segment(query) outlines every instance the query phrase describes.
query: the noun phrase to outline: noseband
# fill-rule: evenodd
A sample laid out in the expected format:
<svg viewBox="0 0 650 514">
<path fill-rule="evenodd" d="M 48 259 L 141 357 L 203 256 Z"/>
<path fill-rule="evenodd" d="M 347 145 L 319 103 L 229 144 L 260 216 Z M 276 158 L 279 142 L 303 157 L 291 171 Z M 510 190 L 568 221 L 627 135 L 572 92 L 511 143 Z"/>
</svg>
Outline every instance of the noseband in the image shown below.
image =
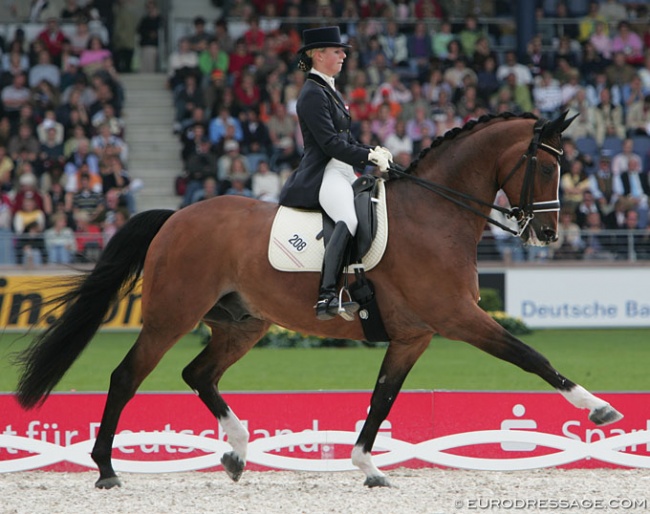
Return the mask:
<svg viewBox="0 0 650 514">
<path fill-rule="evenodd" d="M 540 149 L 554 155 L 558 160 L 563 154 L 563 150 L 540 142 L 543 129 L 548 121 L 542 120 L 537 120 L 534 126 L 533 137 L 526 152 L 518 161 L 498 189 L 502 189 L 505 185 L 527 160 L 520 198 L 520 205 L 509 209 L 482 200 L 440 184 L 434 183 L 422 178 L 408 174 L 398 165 L 391 162 L 389 169 L 391 175 L 412 180 L 419 185 L 468 210 L 483 218 L 488 222 L 516 236 L 521 236 L 536 213 L 559 211 L 560 207 L 559 201 L 534 202 L 534 179 L 537 165 L 537 153 Z M 518 224 L 518 230 L 514 230 L 485 214 L 467 202 L 471 202 L 497 210 L 516 220 Z"/>
</svg>

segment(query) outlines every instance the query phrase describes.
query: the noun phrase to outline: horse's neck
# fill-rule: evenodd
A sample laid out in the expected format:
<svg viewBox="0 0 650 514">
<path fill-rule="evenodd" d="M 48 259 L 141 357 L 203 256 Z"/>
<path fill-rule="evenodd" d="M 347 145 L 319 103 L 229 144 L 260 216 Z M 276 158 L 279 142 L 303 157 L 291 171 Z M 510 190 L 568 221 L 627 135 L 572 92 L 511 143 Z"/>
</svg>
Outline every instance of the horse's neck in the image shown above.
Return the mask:
<svg viewBox="0 0 650 514">
<path fill-rule="evenodd" d="M 463 159 L 459 160 L 455 157 L 465 152 L 450 152 L 446 154 L 444 148 L 440 151 L 432 151 L 425 161 L 420 164 L 415 171 L 415 175 L 432 183 L 444 186 L 460 194 L 461 196 L 452 194 L 448 195 L 459 200 L 463 203 L 478 210 L 487 216 L 491 210 L 489 205 L 482 205 L 460 197 L 464 195 L 470 198 L 479 200 L 485 204 L 492 204 L 496 195 L 496 186 L 497 182 L 495 171 L 477 166 L 475 159 Z M 483 231 L 485 219 L 467 208 L 455 204 L 451 201 L 433 193 L 429 193 L 429 203 L 431 208 L 435 210 L 437 216 L 442 215 L 464 220 L 465 228 L 472 229 L 478 239 Z M 490 163 L 489 159 L 484 159 L 484 163 Z"/>
</svg>

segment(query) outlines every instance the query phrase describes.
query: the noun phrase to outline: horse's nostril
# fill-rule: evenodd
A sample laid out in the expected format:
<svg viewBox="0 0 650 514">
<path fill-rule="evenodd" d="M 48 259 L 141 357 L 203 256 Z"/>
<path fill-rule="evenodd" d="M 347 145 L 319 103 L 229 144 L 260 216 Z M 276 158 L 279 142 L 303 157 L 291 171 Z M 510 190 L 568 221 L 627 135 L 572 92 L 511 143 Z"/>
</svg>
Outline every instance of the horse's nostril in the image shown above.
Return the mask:
<svg viewBox="0 0 650 514">
<path fill-rule="evenodd" d="M 543 229 L 543 233 L 544 235 L 546 240 L 550 242 L 556 242 L 558 238 L 557 234 L 555 230 L 551 228 L 545 228 Z"/>
</svg>

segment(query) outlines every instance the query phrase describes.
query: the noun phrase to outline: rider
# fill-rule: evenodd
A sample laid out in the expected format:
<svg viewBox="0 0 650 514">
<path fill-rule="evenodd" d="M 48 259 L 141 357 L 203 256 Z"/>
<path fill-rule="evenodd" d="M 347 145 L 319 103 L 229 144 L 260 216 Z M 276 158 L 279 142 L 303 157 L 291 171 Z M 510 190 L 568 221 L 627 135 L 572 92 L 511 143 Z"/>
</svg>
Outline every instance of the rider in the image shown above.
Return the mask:
<svg viewBox="0 0 650 514">
<path fill-rule="evenodd" d="M 309 73 L 297 100 L 297 113 L 304 141 L 304 154 L 296 171 L 290 176 L 282 190 L 279 203 L 291 207 L 309 209 L 322 209 L 335 223 L 335 228 L 325 249 L 318 300 L 315 306 L 317 318 L 323 320 L 331 319 L 340 311 L 336 288 L 343 267 L 345 252 L 356 231 L 358 222 L 355 211 L 352 184 L 356 178 L 353 167 L 364 168 L 369 162 L 375 164 L 382 172 L 386 172 L 392 159 L 390 152 L 382 147 L 371 148 L 356 141 L 350 133 L 351 118 L 345 102 L 335 88 L 334 78 L 341 70 L 348 46 L 341 42 L 339 27 L 332 26 L 303 30 L 303 46 L 299 51 L 300 57 L 298 68 Z M 355 302 L 346 302 L 342 307 L 353 315 L 359 307 Z"/>
</svg>

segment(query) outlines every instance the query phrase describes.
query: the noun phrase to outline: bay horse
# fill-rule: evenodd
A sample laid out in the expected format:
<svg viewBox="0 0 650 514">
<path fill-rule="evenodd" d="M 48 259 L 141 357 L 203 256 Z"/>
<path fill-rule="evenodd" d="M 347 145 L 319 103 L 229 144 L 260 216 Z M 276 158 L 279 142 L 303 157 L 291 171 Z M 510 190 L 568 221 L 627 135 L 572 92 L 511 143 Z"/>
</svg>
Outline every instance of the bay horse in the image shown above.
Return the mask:
<svg viewBox="0 0 650 514">
<path fill-rule="evenodd" d="M 65 305 L 62 315 L 17 357 L 23 367 L 16 394 L 21 405 L 26 409 L 41 404 L 90 341 L 119 295 L 131 290 L 142 273 L 142 329 L 130 351 L 112 373 L 104 413 L 91 455 L 100 472 L 95 487 L 110 488 L 121 484 L 112 466 L 112 446 L 121 411 L 165 353 L 202 319 L 212 330 L 210 342 L 182 372 L 183 378 L 222 425 L 232 449 L 221 457 L 225 471 L 236 482 L 244 471 L 249 433 L 221 396 L 218 386 L 223 373 L 254 346 L 273 322 L 304 334 L 364 340 L 361 324 L 342 320 L 318 321 L 312 306 L 318 289 L 318 273 L 285 273 L 272 268 L 267 258 L 270 229 L 278 206 L 270 203 L 236 196 L 222 196 L 178 210 L 152 210 L 137 214 L 110 240 L 93 270 L 72 278 L 66 293 L 51 302 Z M 380 424 L 386 418 L 410 369 L 428 346 L 434 334 L 466 342 L 542 378 L 576 407 L 590 410 L 589 418 L 597 424 L 611 423 L 623 417 L 613 407 L 560 374 L 545 357 L 509 333 L 478 306 L 477 247 L 497 191 L 502 188 L 514 208 L 509 212 L 519 220 L 518 235 L 531 244 L 546 244 L 557 239 L 561 134 L 571 122 L 564 114 L 553 120 L 507 113 L 480 117 L 435 139 L 399 177 L 385 182 L 390 232 L 384 258 L 368 275 L 375 285 L 379 305 L 390 339 L 371 398 L 369 413 L 351 453 L 352 462 L 365 473 L 365 486 L 390 486 L 387 477 L 373 464 L 371 452 Z"/>
</svg>

